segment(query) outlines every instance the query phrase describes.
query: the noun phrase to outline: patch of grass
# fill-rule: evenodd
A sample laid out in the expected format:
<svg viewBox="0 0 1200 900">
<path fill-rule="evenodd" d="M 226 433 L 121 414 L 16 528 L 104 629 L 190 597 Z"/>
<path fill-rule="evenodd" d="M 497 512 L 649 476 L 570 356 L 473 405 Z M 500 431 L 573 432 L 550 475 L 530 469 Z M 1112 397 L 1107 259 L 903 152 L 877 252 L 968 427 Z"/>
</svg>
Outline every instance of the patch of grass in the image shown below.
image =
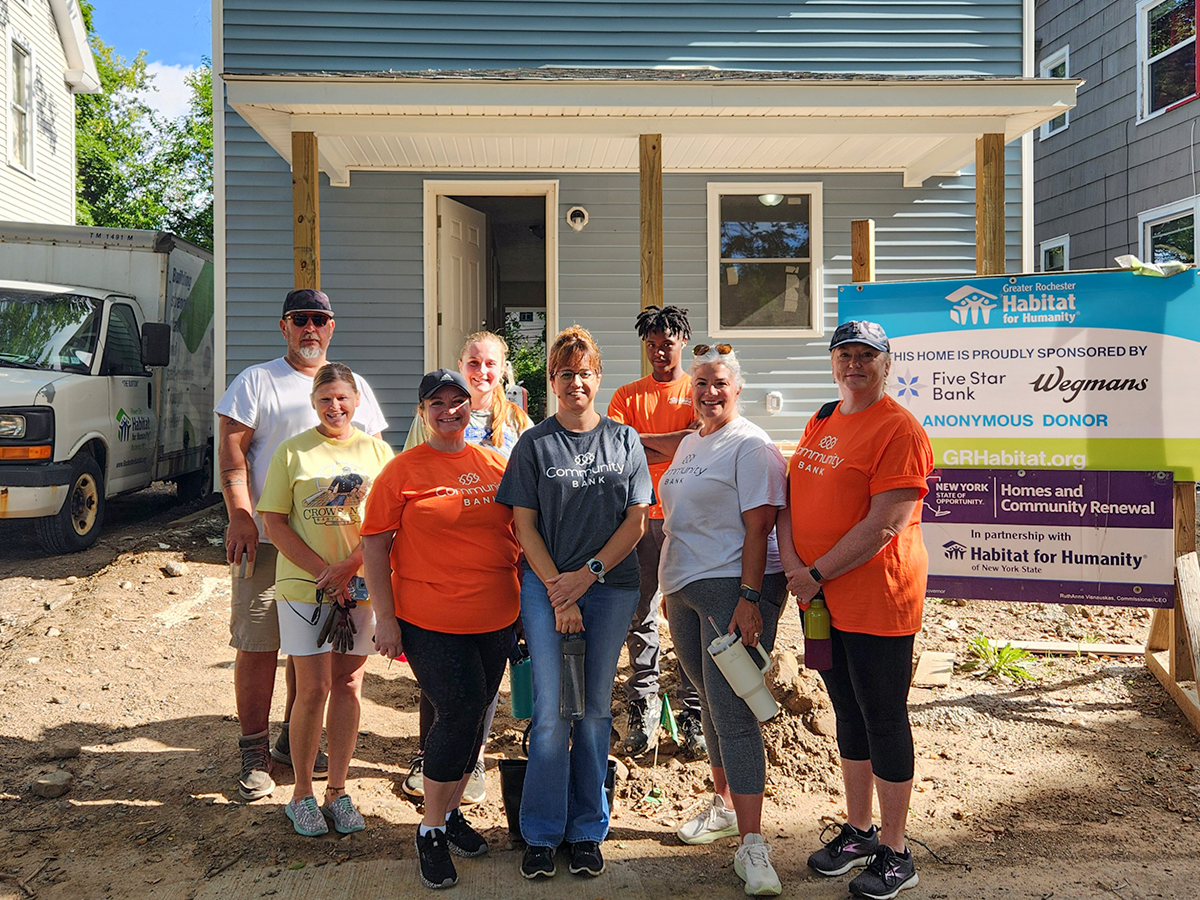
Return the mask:
<svg viewBox="0 0 1200 900">
<path fill-rule="evenodd" d="M 998 646 L 993 645 L 984 634 L 980 633 L 970 639 L 968 646 L 969 657 L 961 668 L 977 677 L 995 680 L 1022 681 L 1035 681 L 1036 677 L 1028 671 L 1027 665 L 1034 661 L 1034 657 L 1026 650 L 1006 644 Z"/>
</svg>

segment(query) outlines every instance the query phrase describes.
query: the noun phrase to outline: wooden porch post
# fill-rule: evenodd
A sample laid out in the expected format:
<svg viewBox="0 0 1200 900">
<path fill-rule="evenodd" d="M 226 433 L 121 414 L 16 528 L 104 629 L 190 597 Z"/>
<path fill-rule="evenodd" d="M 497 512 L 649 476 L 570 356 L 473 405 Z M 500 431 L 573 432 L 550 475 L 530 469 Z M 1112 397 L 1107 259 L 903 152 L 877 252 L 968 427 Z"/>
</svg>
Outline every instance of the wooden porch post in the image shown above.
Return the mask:
<svg viewBox="0 0 1200 900">
<path fill-rule="evenodd" d="M 294 258 L 294 288 L 320 289 L 320 267 L 319 190 L 317 136 L 310 132 L 292 132 L 293 230 Z"/>
<path fill-rule="evenodd" d="M 639 157 L 641 308 L 663 304 L 663 235 L 661 134 L 642 134 L 639 143 Z M 642 376 L 647 376 L 652 370 L 643 352 L 641 363 Z"/>
<path fill-rule="evenodd" d="M 858 283 L 865 282 L 873 282 L 875 278 L 875 224 L 872 219 L 852 220 L 851 230 L 852 282 Z"/>
<path fill-rule="evenodd" d="M 1005 269 L 1004 134 L 986 134 L 976 142 L 976 275 L 992 275 L 1003 274 Z"/>
</svg>

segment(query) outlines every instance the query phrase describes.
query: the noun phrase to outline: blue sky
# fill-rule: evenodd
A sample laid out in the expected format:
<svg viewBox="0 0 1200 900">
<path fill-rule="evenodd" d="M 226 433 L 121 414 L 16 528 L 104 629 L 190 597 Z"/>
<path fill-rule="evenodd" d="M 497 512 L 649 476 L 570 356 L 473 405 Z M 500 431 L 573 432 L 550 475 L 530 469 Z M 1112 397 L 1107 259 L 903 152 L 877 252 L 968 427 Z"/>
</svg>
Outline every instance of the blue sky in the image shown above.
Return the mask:
<svg viewBox="0 0 1200 900">
<path fill-rule="evenodd" d="M 93 0 L 95 29 L 99 37 L 127 59 L 133 59 L 139 51 L 145 50 L 157 91 L 147 99 L 150 104 L 168 116 L 182 115 L 186 111 L 187 95 L 184 77 L 201 63 L 203 57 L 211 57 L 212 37 L 211 0 L 173 0 L 167 4 L 160 0 Z"/>
</svg>

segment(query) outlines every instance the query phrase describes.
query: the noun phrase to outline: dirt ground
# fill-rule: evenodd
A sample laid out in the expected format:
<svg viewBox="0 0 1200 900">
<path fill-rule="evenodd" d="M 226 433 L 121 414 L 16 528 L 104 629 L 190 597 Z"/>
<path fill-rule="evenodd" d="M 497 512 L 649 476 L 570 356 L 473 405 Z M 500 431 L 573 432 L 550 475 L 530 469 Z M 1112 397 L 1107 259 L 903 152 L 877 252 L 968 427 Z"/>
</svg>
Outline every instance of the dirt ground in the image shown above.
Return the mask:
<svg viewBox="0 0 1200 900">
<path fill-rule="evenodd" d="M 250 805 L 237 800 L 236 724 L 227 625 L 229 582 L 222 555 L 223 510 L 176 505 L 168 489 L 156 489 L 111 503 L 105 535 L 91 551 L 68 557 L 42 557 L 27 522 L 0 524 L 0 898 L 131 898 L 193 895 L 223 871 L 261 871 L 264 896 L 274 893 L 270 879 L 290 870 L 362 860 L 412 858 L 412 836 L 420 814 L 397 787 L 416 748 L 416 687 L 407 665 L 374 658 L 367 665 L 361 735 L 348 786 L 369 824 L 365 833 L 310 840 L 295 835 L 281 808 L 290 797 L 291 771 L 280 766 L 274 796 Z M 1200 794 L 1200 741 L 1138 657 L 1098 657 L 1086 651 L 1086 642 L 1144 642 L 1150 619 L 1146 611 L 972 602 L 964 607 L 930 602 L 916 648 L 955 652 L 956 672 L 949 687 L 911 691 L 918 769 L 908 829 L 922 883 L 906 896 L 1005 898 L 1138 898 L 1200 896 L 1200 855 L 1196 853 Z M 792 671 L 801 643 L 794 607 L 786 613 L 777 647 L 792 706 L 765 727 L 770 770 L 764 821 L 787 896 L 842 898 L 847 878 L 822 881 L 804 866 L 823 824 L 845 816 L 827 701 L 815 678 Z M 654 894 L 688 897 L 741 896 L 728 847 L 684 848 L 672 832 L 707 797 L 707 765 L 676 759 L 667 740 L 657 754 L 625 761 L 606 855 L 629 863 Z M 962 671 L 972 636 L 1084 641 L 1084 652 L 1036 661 L 1029 684 L 987 680 Z M 517 865 L 501 805 L 497 758 L 519 755 L 521 724 L 506 716 L 506 686 L 488 757 L 488 800 L 468 813 L 491 840 L 495 865 Z M 34 795 L 32 782 L 54 770 L 71 773 L 70 786 L 55 800 Z M 603 878 L 577 884 L 575 896 L 604 897 Z M 280 676 L 274 720 L 281 718 L 283 690 Z M 184 563 L 185 574 L 167 574 L 170 563 Z"/>
</svg>

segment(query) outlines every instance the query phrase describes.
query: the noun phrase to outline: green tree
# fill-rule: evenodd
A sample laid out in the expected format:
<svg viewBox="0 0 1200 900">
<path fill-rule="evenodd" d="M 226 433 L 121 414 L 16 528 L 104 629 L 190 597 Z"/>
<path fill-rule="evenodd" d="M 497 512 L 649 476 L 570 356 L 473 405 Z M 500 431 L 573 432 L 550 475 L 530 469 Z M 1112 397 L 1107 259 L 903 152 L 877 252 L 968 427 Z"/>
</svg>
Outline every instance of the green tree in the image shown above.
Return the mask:
<svg viewBox="0 0 1200 900">
<path fill-rule="evenodd" d="M 213 245 L 212 175 L 213 164 L 211 63 L 207 60 L 188 80 L 192 95 L 189 113 L 177 121 L 169 121 L 156 114 L 142 98 L 153 86 L 153 76 L 147 71 L 146 52 L 142 51 L 130 62 L 94 34 L 91 3 L 81 0 L 81 9 L 101 81 L 101 93 L 76 97 L 77 222 L 107 227 L 169 230 L 210 250 Z"/>
</svg>

